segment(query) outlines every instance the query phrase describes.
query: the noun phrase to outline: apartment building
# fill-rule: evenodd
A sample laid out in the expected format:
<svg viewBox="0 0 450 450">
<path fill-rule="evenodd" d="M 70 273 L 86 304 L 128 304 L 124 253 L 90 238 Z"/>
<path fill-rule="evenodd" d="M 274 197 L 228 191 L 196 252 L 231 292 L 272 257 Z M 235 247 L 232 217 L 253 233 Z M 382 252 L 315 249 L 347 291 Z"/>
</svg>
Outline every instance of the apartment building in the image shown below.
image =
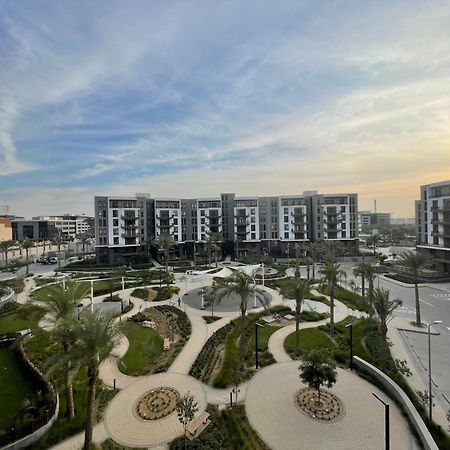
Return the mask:
<svg viewBox="0 0 450 450">
<path fill-rule="evenodd" d="M 368 211 L 359 211 L 361 225 L 367 227 L 375 227 L 385 225 L 391 225 L 391 213 L 384 213 Z"/>
<path fill-rule="evenodd" d="M 6 216 L 0 216 L 0 242 L 3 241 L 11 240 L 13 235 L 12 230 L 12 228 L 11 217 L 4 215 Z"/>
<path fill-rule="evenodd" d="M 226 253 L 243 256 L 249 251 L 254 250 L 270 253 L 285 254 L 289 249 L 289 245 L 297 242 L 305 244 L 310 241 L 338 240 L 351 250 L 358 246 L 357 211 L 357 194 L 320 194 L 315 191 L 309 191 L 299 195 L 260 197 L 255 196 L 241 197 L 231 193 L 224 193 L 217 197 L 192 199 L 174 198 L 152 198 L 146 194 L 138 194 L 132 198 L 112 197 L 95 197 L 95 221 L 97 256 L 102 263 L 114 263 L 123 262 L 135 255 L 143 252 L 144 248 L 153 238 L 163 235 L 171 235 L 178 244 L 177 251 L 180 255 L 191 256 L 195 248 L 201 249 L 210 234 L 220 234 L 225 242 L 224 248 Z"/>
<path fill-rule="evenodd" d="M 416 219 L 416 228 L 417 250 L 426 255 L 432 258 L 437 270 L 450 274 L 450 180 L 446 181 L 420 186 L 420 200 L 415 201 Z"/>
<path fill-rule="evenodd" d="M 59 216 L 37 216 L 32 218 L 33 220 L 44 221 L 48 222 L 51 226 L 56 228 L 58 233 L 64 237 L 73 240 L 78 236 L 84 234 L 92 234 L 94 230 L 94 218 L 81 215 L 75 215 L 66 214 Z"/>
</svg>

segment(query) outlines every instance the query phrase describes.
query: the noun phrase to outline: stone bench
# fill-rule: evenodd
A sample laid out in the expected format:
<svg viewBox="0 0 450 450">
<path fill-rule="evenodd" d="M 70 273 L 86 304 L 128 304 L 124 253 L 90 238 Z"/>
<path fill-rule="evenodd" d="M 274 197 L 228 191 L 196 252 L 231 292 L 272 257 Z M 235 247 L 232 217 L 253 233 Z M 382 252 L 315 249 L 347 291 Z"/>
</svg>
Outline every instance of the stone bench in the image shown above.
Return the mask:
<svg viewBox="0 0 450 450">
<path fill-rule="evenodd" d="M 210 414 L 205 411 L 204 411 L 195 419 L 191 421 L 188 425 L 186 429 L 188 433 L 187 435 L 190 440 L 192 440 L 200 434 L 206 427 L 210 422 L 209 418 Z"/>
</svg>

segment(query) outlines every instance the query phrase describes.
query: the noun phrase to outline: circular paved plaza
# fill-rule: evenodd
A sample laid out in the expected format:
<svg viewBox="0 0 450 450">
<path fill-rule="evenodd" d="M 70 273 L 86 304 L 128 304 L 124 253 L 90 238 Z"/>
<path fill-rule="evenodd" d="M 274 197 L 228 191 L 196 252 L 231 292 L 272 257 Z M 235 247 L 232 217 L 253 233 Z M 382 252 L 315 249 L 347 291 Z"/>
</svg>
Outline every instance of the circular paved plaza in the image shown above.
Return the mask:
<svg viewBox="0 0 450 450">
<path fill-rule="evenodd" d="M 169 373 L 162 373 L 149 376 L 139 380 L 117 394 L 112 401 L 106 411 L 104 419 L 105 428 L 109 436 L 119 444 L 130 447 L 141 447 L 146 448 L 166 443 L 183 434 L 183 428 L 177 418 L 176 411 L 163 418 L 155 420 L 146 420 L 138 415 L 137 409 L 139 401 L 150 391 L 162 387 L 175 389 L 182 397 L 189 391 L 194 396 L 199 408 L 198 415 L 206 409 L 206 397 L 202 384 L 190 377 L 184 375 Z"/>
<path fill-rule="evenodd" d="M 414 441 L 406 421 L 393 401 L 371 384 L 346 370 L 338 369 L 338 381 L 331 390 L 342 402 L 344 410 L 338 421 L 331 423 L 317 421 L 308 417 L 296 404 L 296 395 L 301 387 L 305 387 L 299 379 L 298 362 L 288 362 L 270 366 L 257 373 L 249 383 L 245 401 L 245 407 L 250 423 L 268 445 L 276 450 L 384 450 L 384 407 L 373 397 L 372 391 L 390 403 L 391 429 L 391 449 L 408 450 L 414 448 Z"/>
</svg>

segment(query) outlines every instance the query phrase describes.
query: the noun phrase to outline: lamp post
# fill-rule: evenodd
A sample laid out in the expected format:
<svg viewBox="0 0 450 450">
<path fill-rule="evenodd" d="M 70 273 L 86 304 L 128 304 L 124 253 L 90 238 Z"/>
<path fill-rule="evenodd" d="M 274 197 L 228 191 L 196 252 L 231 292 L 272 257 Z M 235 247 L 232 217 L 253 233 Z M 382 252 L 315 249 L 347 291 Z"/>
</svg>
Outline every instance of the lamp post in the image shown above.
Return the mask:
<svg viewBox="0 0 450 450">
<path fill-rule="evenodd" d="M 352 328 L 353 330 L 353 325 L 354 324 L 350 323 L 346 325 L 345 328 L 349 328 L 349 334 L 350 332 L 349 341 L 349 345 L 350 359 L 349 366 L 350 370 L 353 370 L 353 333 Z"/>
<path fill-rule="evenodd" d="M 437 324 L 441 324 L 442 323 L 441 319 L 433 322 L 428 325 L 428 359 L 429 391 L 429 416 L 430 422 L 432 419 L 432 408 L 433 404 L 432 399 L 432 379 L 431 368 L 432 370 L 431 361 L 431 325 Z"/>
<path fill-rule="evenodd" d="M 162 285 L 161 270 L 161 267 L 159 267 L 159 285 L 160 289 Z"/>
<path fill-rule="evenodd" d="M 264 288 L 265 284 L 265 265 L 266 264 L 262 263 L 262 285 Z"/>
<path fill-rule="evenodd" d="M 389 414 L 389 404 L 383 401 L 378 395 L 373 392 L 372 391 L 373 396 L 377 399 L 384 405 L 385 409 L 385 450 L 390 450 L 390 426 L 389 421 L 390 423 Z"/>
<path fill-rule="evenodd" d="M 258 328 L 261 328 L 265 326 L 257 322 L 255 324 L 255 366 L 257 370 L 259 368 L 258 353 Z"/>
<path fill-rule="evenodd" d="M 237 384 L 236 386 L 232 388 L 232 391 L 235 395 L 235 402 L 237 405 L 238 397 L 239 392 L 240 394 L 240 390 Z"/>
<path fill-rule="evenodd" d="M 93 299 L 94 295 L 93 280 L 91 280 L 91 285 L 90 289 L 91 297 L 91 313 L 93 313 Z"/>
</svg>

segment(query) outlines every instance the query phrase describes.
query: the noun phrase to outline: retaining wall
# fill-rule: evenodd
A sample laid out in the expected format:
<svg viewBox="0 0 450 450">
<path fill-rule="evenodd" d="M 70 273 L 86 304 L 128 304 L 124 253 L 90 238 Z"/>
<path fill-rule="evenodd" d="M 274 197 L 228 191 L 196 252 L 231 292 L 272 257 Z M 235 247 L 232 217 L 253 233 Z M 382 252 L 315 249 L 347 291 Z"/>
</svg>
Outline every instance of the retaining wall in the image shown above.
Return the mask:
<svg viewBox="0 0 450 450">
<path fill-rule="evenodd" d="M 401 388 L 389 377 L 381 371 L 363 359 L 356 356 L 353 356 L 353 361 L 356 366 L 373 376 L 384 386 L 389 393 L 391 397 L 398 401 L 404 411 L 407 415 L 412 425 L 416 431 L 425 450 L 439 450 L 439 449 L 424 422 L 409 398 Z"/>
</svg>

